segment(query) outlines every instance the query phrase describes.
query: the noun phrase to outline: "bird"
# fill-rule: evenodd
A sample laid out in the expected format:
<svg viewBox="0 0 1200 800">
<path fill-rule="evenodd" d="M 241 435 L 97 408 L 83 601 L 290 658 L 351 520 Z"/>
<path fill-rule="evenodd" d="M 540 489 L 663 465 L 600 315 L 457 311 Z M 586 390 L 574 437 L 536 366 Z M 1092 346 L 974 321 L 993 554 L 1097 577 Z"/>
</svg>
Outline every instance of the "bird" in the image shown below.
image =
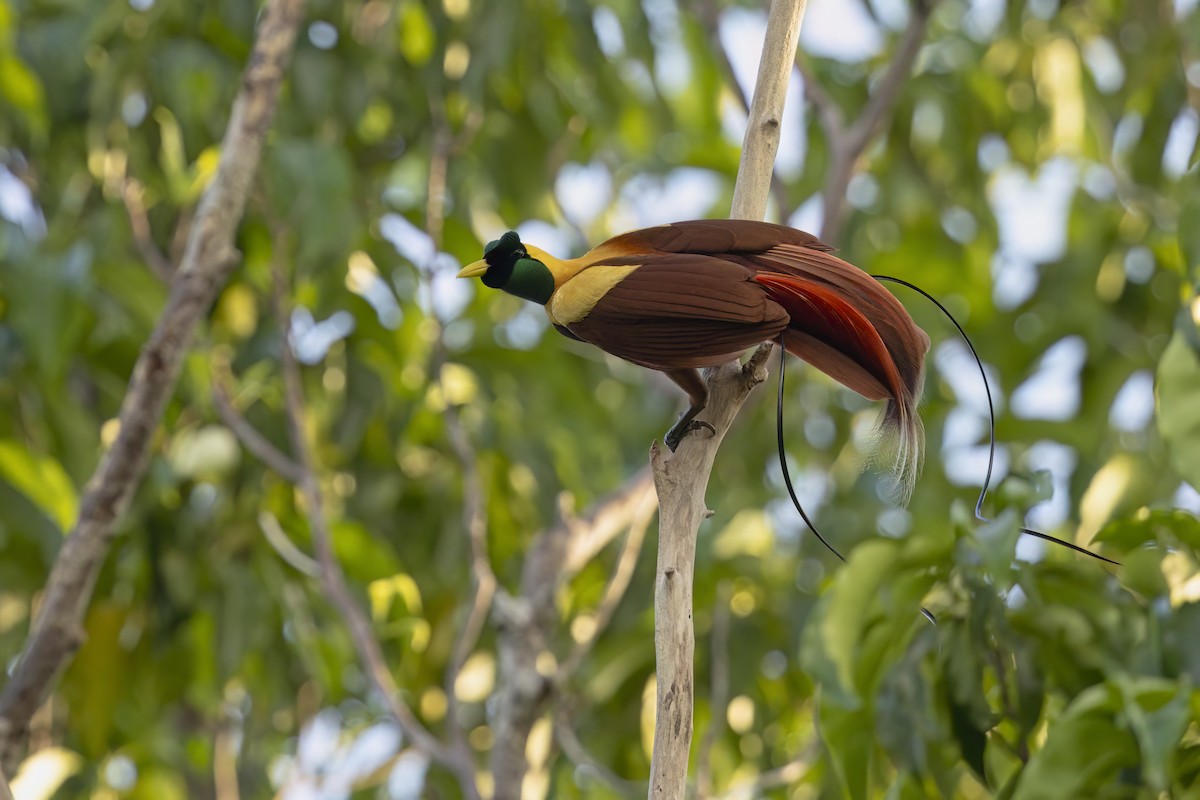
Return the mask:
<svg viewBox="0 0 1200 800">
<path fill-rule="evenodd" d="M 484 285 L 543 305 L 552 325 L 565 336 L 591 344 L 612 355 L 665 374 L 686 393 L 690 405 L 663 438 L 673 452 L 687 434 L 712 426 L 695 418 L 706 406 L 709 396 L 699 369 L 728 362 L 749 348 L 770 340 L 868 400 L 887 401 L 880 419 L 878 440 L 890 448 L 900 496 L 907 499 L 923 464 L 924 434 L 918 410 L 930 340 L 892 293 L 864 271 L 834 255 L 834 249 L 810 233 L 762 221 L 709 219 L 677 222 L 627 232 L 603 242 L 578 258 L 560 259 L 521 239 L 513 230 L 486 244 L 483 258 L 460 269 L 458 278 L 480 278 Z"/>
<path fill-rule="evenodd" d="M 486 244 L 482 259 L 462 267 L 457 278 L 480 278 L 485 286 L 543 305 L 552 325 L 565 336 L 591 344 L 612 355 L 665 374 L 688 395 L 689 406 L 663 438 L 673 452 L 687 434 L 713 426 L 695 418 L 706 406 L 709 394 L 699 369 L 729 362 L 750 347 L 772 340 L 782 345 L 776 428 L 780 464 L 792 503 L 822 544 L 844 562 L 847 558 L 824 537 L 801 506 L 788 475 L 783 428 L 783 352 L 797 356 L 842 385 L 870 400 L 886 401 L 877 429 L 882 456 L 890 448 L 898 502 L 907 503 L 923 464 L 924 431 L 918 412 L 930 339 L 883 283 L 905 286 L 929 300 L 954 326 L 973 356 L 986 391 L 990 425 L 988 469 L 975 506 L 976 519 L 992 522 L 983 512 L 995 458 L 995 414 L 986 369 L 966 331 L 942 303 L 915 284 L 894 276 L 872 275 L 833 254 L 835 249 L 808 232 L 762 221 L 709 219 L 676 222 L 627 232 L 607 240 L 576 259 L 560 259 L 522 240 L 513 230 Z M 1043 532 L 1021 527 L 1019 531 L 1116 566 L 1119 562 Z"/>
</svg>

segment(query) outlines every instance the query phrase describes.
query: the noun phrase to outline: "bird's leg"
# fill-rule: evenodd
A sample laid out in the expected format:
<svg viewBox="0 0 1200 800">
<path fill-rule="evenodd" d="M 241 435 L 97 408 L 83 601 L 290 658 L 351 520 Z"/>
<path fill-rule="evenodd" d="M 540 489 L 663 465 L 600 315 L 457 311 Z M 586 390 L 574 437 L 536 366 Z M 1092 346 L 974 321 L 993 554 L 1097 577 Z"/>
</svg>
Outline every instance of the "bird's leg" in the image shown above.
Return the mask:
<svg viewBox="0 0 1200 800">
<path fill-rule="evenodd" d="M 664 436 L 664 442 L 673 453 L 685 435 L 695 430 L 706 428 L 715 435 L 715 429 L 710 423 L 693 419 L 707 406 L 708 390 L 699 371 L 695 369 L 677 369 L 673 370 L 664 370 L 665 374 L 685 391 L 689 398 L 690 406 Z"/>
</svg>

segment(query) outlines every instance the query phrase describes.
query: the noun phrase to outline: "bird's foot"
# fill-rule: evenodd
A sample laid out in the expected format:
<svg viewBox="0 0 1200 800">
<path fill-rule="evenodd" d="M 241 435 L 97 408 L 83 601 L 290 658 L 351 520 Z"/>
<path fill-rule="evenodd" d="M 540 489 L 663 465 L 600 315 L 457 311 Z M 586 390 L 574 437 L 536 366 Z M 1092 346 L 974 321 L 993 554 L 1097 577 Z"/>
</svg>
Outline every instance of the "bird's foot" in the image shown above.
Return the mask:
<svg viewBox="0 0 1200 800">
<path fill-rule="evenodd" d="M 690 419 L 686 414 L 664 435 L 664 442 L 671 452 L 675 452 L 678 446 L 686 435 L 697 430 L 706 429 L 713 435 L 717 434 L 714 427 L 710 423 L 700 420 Z"/>
</svg>

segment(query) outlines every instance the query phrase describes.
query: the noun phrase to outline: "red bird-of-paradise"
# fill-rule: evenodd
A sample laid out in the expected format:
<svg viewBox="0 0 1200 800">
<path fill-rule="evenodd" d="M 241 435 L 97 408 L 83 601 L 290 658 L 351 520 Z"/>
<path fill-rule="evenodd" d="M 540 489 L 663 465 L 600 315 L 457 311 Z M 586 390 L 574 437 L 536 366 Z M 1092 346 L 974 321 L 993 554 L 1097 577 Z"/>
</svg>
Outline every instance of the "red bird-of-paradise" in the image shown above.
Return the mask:
<svg viewBox="0 0 1200 800">
<path fill-rule="evenodd" d="M 930 299 L 954 324 L 975 355 L 974 347 L 945 307 L 918 287 L 896 278 L 871 275 L 832 254 L 833 249 L 808 233 L 779 225 L 745 220 L 697 220 L 637 230 L 610 239 L 578 258 L 562 260 L 523 242 L 513 230 L 485 246 L 484 258 L 461 269 L 458 278 L 480 277 L 485 285 L 543 305 L 552 323 L 563 334 L 645 367 L 662 371 L 688 394 L 690 406 L 663 439 L 673 451 L 687 434 L 708 424 L 694 419 L 707 405 L 707 390 L 698 369 L 730 361 L 750 347 L 770 340 L 868 399 L 887 401 L 879 422 L 880 439 L 898 481 L 900 499 L 908 500 L 923 463 L 924 433 L 917 411 L 930 339 L 880 281 L 903 284 Z M 1022 531 L 1111 563 L 1117 563 L 1045 533 Z M 828 548 L 842 558 L 840 553 L 822 537 L 800 506 L 788 480 L 789 493 L 806 522 Z M 787 479 L 782 433 L 782 357 L 781 353 L 779 456 Z M 991 463 L 975 510 L 980 519 L 991 471 Z"/>
</svg>

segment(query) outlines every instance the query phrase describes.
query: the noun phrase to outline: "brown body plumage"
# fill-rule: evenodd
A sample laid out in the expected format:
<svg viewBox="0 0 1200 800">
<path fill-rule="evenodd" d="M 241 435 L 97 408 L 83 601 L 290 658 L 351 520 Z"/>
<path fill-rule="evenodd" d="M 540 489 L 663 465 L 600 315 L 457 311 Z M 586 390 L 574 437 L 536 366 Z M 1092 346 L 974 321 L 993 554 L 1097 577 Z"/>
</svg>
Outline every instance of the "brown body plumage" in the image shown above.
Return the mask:
<svg viewBox="0 0 1200 800">
<path fill-rule="evenodd" d="M 832 249 L 808 233 L 767 223 L 735 220 L 700 220 L 637 230 L 611 239 L 577 259 L 561 260 L 521 243 L 514 232 L 489 245 L 485 260 L 463 269 L 461 276 L 481 275 L 487 284 L 545 304 L 552 322 L 564 333 L 632 362 L 665 372 L 688 393 L 692 405 L 668 437 L 668 445 L 676 445 L 708 398 L 697 369 L 729 361 L 748 348 L 767 340 L 781 341 L 784 348 L 868 399 L 888 401 L 880 426 L 886 437 L 894 439 L 895 468 L 906 496 L 922 464 L 923 432 L 917 412 L 929 339 L 890 293 L 863 271 L 831 254 Z"/>
</svg>

